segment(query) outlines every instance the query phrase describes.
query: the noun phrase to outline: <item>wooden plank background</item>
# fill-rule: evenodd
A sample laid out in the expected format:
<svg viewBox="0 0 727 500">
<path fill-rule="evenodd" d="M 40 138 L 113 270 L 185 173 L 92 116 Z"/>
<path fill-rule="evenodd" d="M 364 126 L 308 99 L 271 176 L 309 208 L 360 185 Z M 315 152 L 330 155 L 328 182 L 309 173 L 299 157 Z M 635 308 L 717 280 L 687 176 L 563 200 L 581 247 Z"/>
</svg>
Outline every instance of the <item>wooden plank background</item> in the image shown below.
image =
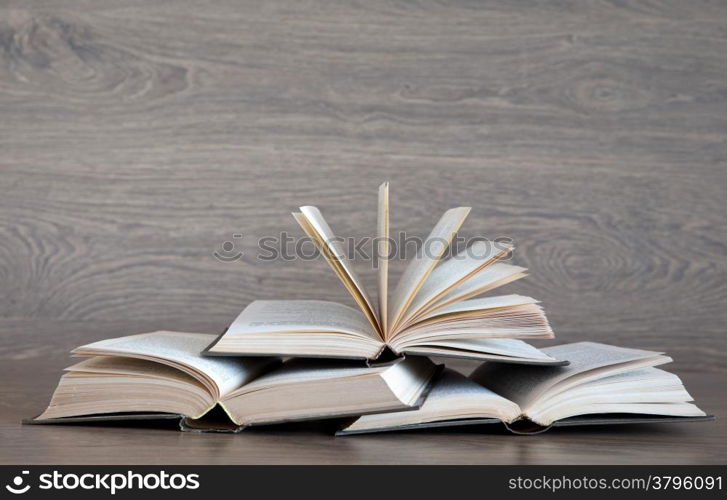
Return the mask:
<svg viewBox="0 0 727 500">
<path fill-rule="evenodd" d="M 531 277 L 507 289 L 541 298 L 560 341 L 587 339 L 669 351 L 677 369 L 726 373 L 727 225 L 727 2 L 520 1 L 516 2 L 129 1 L 3 0 L 0 4 L 0 351 L 6 376 L 30 376 L 33 363 L 63 367 L 67 351 L 83 341 L 155 329 L 219 331 L 255 298 L 312 298 L 345 300 L 345 292 L 323 262 L 261 262 L 255 258 L 255 240 L 284 231 L 301 236 L 289 212 L 301 204 L 318 204 L 338 234 L 364 237 L 374 232 L 376 186 L 386 179 L 392 181 L 393 227 L 424 236 L 446 208 L 473 205 L 465 233 L 512 237 L 518 245 L 514 261 L 531 269 Z M 241 261 L 223 264 L 212 255 L 236 233 L 243 233 Z M 357 262 L 371 286 L 375 281 L 368 262 Z"/>
</svg>

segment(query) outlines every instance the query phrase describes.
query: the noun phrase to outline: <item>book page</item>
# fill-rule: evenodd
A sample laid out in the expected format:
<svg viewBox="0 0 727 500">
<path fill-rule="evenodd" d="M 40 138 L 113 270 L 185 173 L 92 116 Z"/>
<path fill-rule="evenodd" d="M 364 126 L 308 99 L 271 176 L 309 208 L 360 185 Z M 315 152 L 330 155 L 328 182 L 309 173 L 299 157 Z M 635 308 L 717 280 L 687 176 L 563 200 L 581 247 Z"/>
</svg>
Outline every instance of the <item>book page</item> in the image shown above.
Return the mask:
<svg viewBox="0 0 727 500">
<path fill-rule="evenodd" d="M 426 307 L 413 318 L 414 321 L 419 316 L 426 315 L 451 304 L 472 298 L 526 276 L 526 268 L 518 266 L 497 262 L 478 272 L 436 299 L 432 304 Z"/>
<path fill-rule="evenodd" d="M 435 383 L 423 404 L 419 409 L 401 412 L 387 412 L 362 416 L 348 426 L 345 431 L 358 431 L 394 428 L 402 426 L 414 425 L 449 420 L 473 418 L 496 418 L 506 421 L 514 420 L 520 413 L 519 407 L 513 403 L 482 386 L 473 382 L 463 375 L 453 370 L 446 368 Z"/>
<path fill-rule="evenodd" d="M 571 362 L 566 366 L 503 366 L 485 363 L 473 372 L 470 378 L 478 383 L 515 402 L 525 411 L 540 396 L 560 382 L 585 373 L 593 373 L 602 368 L 614 367 L 613 372 L 604 374 L 613 374 L 630 369 L 628 362 L 632 362 L 653 360 L 653 364 L 669 359 L 656 352 L 637 349 L 626 348 L 591 342 L 578 342 L 540 349 L 545 353 L 554 358 Z M 640 368 L 635 362 L 633 368 Z M 621 370 L 614 368 L 621 366 Z"/>
<path fill-rule="evenodd" d="M 461 254 L 454 256 L 443 262 L 433 270 L 425 281 L 407 309 L 402 319 L 402 323 L 404 323 L 438 298 L 484 269 L 511 250 L 512 246 L 503 246 L 491 241 L 476 241 Z"/>
<path fill-rule="evenodd" d="M 300 207 L 301 212 L 293 214 L 296 220 L 317 245 L 330 265 L 342 281 L 377 332 L 383 337 L 376 312 L 368 295 L 349 262 L 340 243 L 318 209 L 312 206 Z"/>
<path fill-rule="evenodd" d="M 687 392 L 678 376 L 654 367 L 648 367 L 604 377 L 590 382 L 581 384 L 547 399 L 547 402 L 541 402 L 535 409 L 531 409 L 528 415 L 552 415 L 553 420 L 563 418 L 557 415 L 563 410 L 570 411 L 580 406 L 594 404 L 663 403 L 679 403 L 693 401 L 692 396 Z"/>
<path fill-rule="evenodd" d="M 324 257 L 329 265 L 334 271 L 350 294 L 354 299 L 361 310 L 363 314 L 367 315 L 367 319 L 372 323 L 372 319 L 368 317 L 366 301 L 361 292 L 346 273 L 339 261 L 331 255 L 331 251 L 314 229 L 306 217 L 301 213 L 294 212 L 292 215 L 313 242 Z"/>
<path fill-rule="evenodd" d="M 425 241 L 416 258 L 408 264 L 393 293 L 390 297 L 388 315 L 388 326 L 390 331 L 394 332 L 400 319 L 407 309 L 424 282 L 438 263 L 450 244 L 452 239 L 463 223 L 470 210 L 470 207 L 459 207 L 447 211 L 435 226 Z"/>
<path fill-rule="evenodd" d="M 92 374 L 105 374 L 138 376 L 146 378 L 156 378 L 179 381 L 202 387 L 204 387 L 198 379 L 179 369 L 154 361 L 136 358 L 113 356 L 92 356 L 64 369 L 68 372 Z"/>
<path fill-rule="evenodd" d="M 194 416 L 201 415 L 213 407 L 217 399 L 213 391 L 196 377 L 176 367 L 145 359 L 123 356 L 93 356 L 66 368 L 46 410 L 37 419 L 45 419 L 134 412 L 167 413 Z"/>
<path fill-rule="evenodd" d="M 703 417 L 707 414 L 693 403 L 682 402 L 684 403 L 604 403 L 586 404 L 568 409 L 563 409 L 556 414 L 530 417 L 533 421 L 541 425 L 548 425 L 554 421 L 574 416 L 579 416 L 593 414 L 599 415 L 611 413 L 620 414 L 652 415 L 680 417 Z"/>
<path fill-rule="evenodd" d="M 164 331 L 153 332 L 99 341 L 73 349 L 72 353 L 81 356 L 97 355 L 130 357 L 151 360 L 177 368 L 193 376 L 205 385 L 215 397 L 237 388 L 255 378 L 272 360 L 268 358 L 219 358 L 205 357 L 199 354 L 218 336 L 211 334 Z"/>
<path fill-rule="evenodd" d="M 437 367 L 426 358 L 407 358 L 391 364 L 367 367 L 359 363 L 345 363 L 339 360 L 316 360 L 294 359 L 286 362 L 282 368 L 261 377 L 224 398 L 222 404 L 235 423 L 242 424 L 267 423 L 358 415 L 371 412 L 401 410 L 411 407 L 423 393 Z"/>
<path fill-rule="evenodd" d="M 496 338 L 489 339 L 481 338 L 458 338 L 454 335 L 451 339 L 443 340 L 412 342 L 411 347 L 404 347 L 401 352 L 424 352 L 429 348 L 443 355 L 449 354 L 455 356 L 459 353 L 464 354 L 487 354 L 505 358 L 549 362 L 558 361 L 531 345 L 521 340 Z"/>
<path fill-rule="evenodd" d="M 378 376 L 398 399 L 406 405 L 412 405 L 430 381 L 436 370 L 436 365 L 427 358 L 421 357 L 410 357 L 391 364 L 369 366 L 365 366 L 358 362 L 348 362 L 343 360 L 294 358 L 287 361 L 279 368 L 260 377 L 251 383 L 231 393 L 227 399 L 280 386 L 291 385 L 309 385 L 313 382 L 325 380 L 339 381 L 342 385 L 368 376 Z M 357 395 L 363 399 L 378 396 L 370 393 Z M 285 405 L 282 400 L 279 405 Z"/>
<path fill-rule="evenodd" d="M 387 326 L 388 281 L 388 263 L 390 250 L 389 205 L 389 183 L 385 182 L 379 187 L 378 200 L 377 227 L 377 256 L 379 269 L 378 270 L 378 301 L 379 305 L 378 312 L 379 323 L 385 341 L 388 337 Z"/>
<path fill-rule="evenodd" d="M 547 425 L 555 421 L 572 416 L 596 413 L 639 413 L 655 415 L 696 416 L 705 416 L 704 412 L 689 403 L 693 398 L 684 387 L 678 376 L 653 367 L 648 367 L 606 376 L 575 386 L 539 401 L 527 410 L 527 418 L 542 425 Z M 690 409 L 686 415 L 680 412 L 686 408 Z"/>
<path fill-rule="evenodd" d="M 486 297 L 466 300 L 455 303 L 437 310 L 420 318 L 417 324 L 436 321 L 438 317 L 443 316 L 476 312 L 484 312 L 488 311 L 495 312 L 499 309 L 516 307 L 531 304 L 535 304 L 539 301 L 533 298 L 514 294 L 509 295 Z"/>
<path fill-rule="evenodd" d="M 294 384 L 325 379 L 342 379 L 370 374 L 378 374 L 385 370 L 385 366 L 368 367 L 359 362 L 334 359 L 291 358 L 286 361 L 278 368 L 260 377 L 253 382 L 239 389 L 229 396 L 233 397 L 236 395 L 274 386 L 280 384 Z"/>
<path fill-rule="evenodd" d="M 225 337 L 239 335 L 270 332 L 341 332 L 378 339 L 378 335 L 374 330 L 361 311 L 345 305 L 333 302 L 314 300 L 258 300 L 249 304 L 233 322 L 225 333 Z"/>
</svg>

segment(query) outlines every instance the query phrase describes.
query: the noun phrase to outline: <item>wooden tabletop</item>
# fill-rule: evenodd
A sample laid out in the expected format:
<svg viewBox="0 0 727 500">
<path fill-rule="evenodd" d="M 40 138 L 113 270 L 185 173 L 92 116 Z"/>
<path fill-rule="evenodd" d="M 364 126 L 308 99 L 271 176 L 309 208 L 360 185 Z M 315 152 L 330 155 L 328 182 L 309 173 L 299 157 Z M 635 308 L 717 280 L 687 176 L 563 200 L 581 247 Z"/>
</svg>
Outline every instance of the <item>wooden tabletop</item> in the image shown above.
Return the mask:
<svg viewBox="0 0 727 500">
<path fill-rule="evenodd" d="M 504 290 L 540 299 L 560 343 L 590 340 L 667 352 L 699 403 L 708 413 L 725 416 L 724 386 L 727 373 L 727 230 L 723 200 L 727 199 L 727 2 L 693 1 L 548 2 L 211 0 L 46 1 L 2 0 L 0 10 L 0 462 L 7 463 L 283 463 L 727 463 L 724 423 L 558 430 L 534 438 L 456 430 L 335 439 L 310 426 L 245 432 L 236 436 L 183 434 L 164 429 L 19 426 L 19 421 L 43 410 L 72 348 L 89 341 L 160 329 L 220 333 L 252 299 L 313 299 L 354 302 L 322 259 L 264 260 L 263 238 L 304 235 L 289 213 L 302 205 L 318 205 L 338 236 L 371 237 L 375 230 L 377 186 L 391 181 L 392 235 L 425 237 L 444 211 L 455 206 L 472 206 L 463 237 L 506 237 L 516 242 L 513 263 L 529 268 L 529 276 Z M 370 291 L 376 287 L 372 261 L 354 255 L 355 268 Z M 393 286 L 406 259 L 393 259 L 390 268 Z"/>
<path fill-rule="evenodd" d="M 626 425 L 595 428 L 553 429 L 538 436 L 515 436 L 498 429 L 484 428 L 448 429 L 333 438 L 325 426 L 310 423 L 246 430 L 239 434 L 196 434 L 179 432 L 172 427 L 124 426 L 38 426 L 20 425 L 21 419 L 35 416 L 44 408 L 62 370 L 71 360 L 59 344 L 80 343 L 94 339 L 96 325 L 44 324 L 40 321 L 34 327 L 1 329 L 0 390 L 0 463 L 47 464 L 368 464 L 590 464 L 615 463 L 642 464 L 715 464 L 727 462 L 727 426 L 723 417 L 714 422 L 651 425 Z M 706 412 L 720 416 L 727 414 L 727 404 L 724 397 L 725 374 L 688 372 L 679 374 L 698 403 Z M 453 365 L 465 372 L 477 363 L 461 362 Z M 41 344 L 37 339 L 48 338 L 51 327 L 57 334 Z"/>
</svg>

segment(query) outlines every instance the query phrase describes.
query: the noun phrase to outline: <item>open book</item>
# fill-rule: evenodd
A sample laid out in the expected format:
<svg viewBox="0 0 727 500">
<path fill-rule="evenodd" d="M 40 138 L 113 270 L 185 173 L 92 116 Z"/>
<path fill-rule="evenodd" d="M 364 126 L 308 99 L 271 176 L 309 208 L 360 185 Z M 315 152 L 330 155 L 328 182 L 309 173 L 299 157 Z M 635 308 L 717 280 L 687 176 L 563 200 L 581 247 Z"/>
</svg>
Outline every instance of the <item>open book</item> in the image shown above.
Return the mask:
<svg viewBox="0 0 727 500">
<path fill-rule="evenodd" d="M 466 207 L 453 208 L 445 213 L 423 243 L 416 257 L 410 261 L 393 291 L 389 290 L 388 261 L 391 253 L 389 232 L 389 186 L 385 183 L 379 188 L 377 246 L 380 263 L 378 271 L 378 301 L 374 302 L 363 287 L 341 245 L 317 208 L 306 205 L 293 215 L 307 234 L 316 244 L 357 304 L 359 309 L 332 302 L 313 300 L 269 300 L 252 302 L 205 352 L 211 355 L 272 355 L 377 359 L 387 347 L 395 354 L 437 355 L 540 364 L 559 364 L 558 360 L 517 339 L 553 338 L 553 334 L 542 309 L 533 298 L 516 295 L 474 298 L 524 276 L 527 269 L 497 261 L 512 251 L 512 246 L 490 241 L 477 240 L 464 251 L 443 261 L 445 253 L 470 210 Z"/>
<path fill-rule="evenodd" d="M 284 363 L 275 358 L 212 358 L 200 356 L 200 352 L 215 335 L 161 331 L 100 341 L 77 348 L 72 353 L 89 358 L 69 367 L 62 377 L 47 409 L 30 423 L 58 423 L 104 419 L 139 418 L 140 414 L 150 418 L 165 414 L 184 418 L 184 427 L 204 431 L 208 426 L 235 430 L 251 425 L 365 414 L 370 412 L 413 409 L 421 404 L 438 367 L 426 358 L 412 358 L 374 367 L 363 367 L 359 364 L 337 360 L 294 359 Z M 223 416 L 224 422 L 206 420 L 205 416 L 212 413 Z"/>
<path fill-rule="evenodd" d="M 416 411 L 401 413 L 384 413 L 362 416 L 345 427 L 339 434 L 352 434 L 432 427 L 502 422 L 515 432 L 530 433 L 544 430 L 551 426 L 584 424 L 676 421 L 713 419 L 691 403 L 692 399 L 677 376 L 654 367 L 672 361 L 661 353 L 588 342 L 581 342 L 542 349 L 553 357 L 571 360 L 569 366 L 547 367 L 518 366 L 484 363 L 468 377 L 447 368 L 435 383 L 425 403 Z"/>
</svg>

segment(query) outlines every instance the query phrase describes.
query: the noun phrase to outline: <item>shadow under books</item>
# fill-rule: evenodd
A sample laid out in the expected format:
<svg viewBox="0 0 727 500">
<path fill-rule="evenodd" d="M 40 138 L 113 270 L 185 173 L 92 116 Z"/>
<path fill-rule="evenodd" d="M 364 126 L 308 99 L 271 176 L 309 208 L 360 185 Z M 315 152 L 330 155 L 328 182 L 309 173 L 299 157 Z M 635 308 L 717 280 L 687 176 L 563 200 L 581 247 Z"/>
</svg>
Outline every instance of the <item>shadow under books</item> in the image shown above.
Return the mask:
<svg viewBox="0 0 727 500">
<path fill-rule="evenodd" d="M 338 430 L 345 427 L 350 419 L 315 420 L 281 423 L 249 427 L 238 433 L 244 435 L 254 434 L 259 435 L 294 434 L 332 438 L 339 440 L 388 440 L 395 441 L 408 436 L 457 436 L 498 435 L 507 436 L 518 435 L 528 439 L 538 440 L 543 439 L 543 434 L 552 436 L 567 435 L 612 438 L 619 436 L 670 435 L 674 436 L 682 434 L 687 430 L 680 426 L 666 425 L 672 423 L 672 419 L 656 417 L 640 423 L 626 422 L 630 415 L 610 414 L 595 425 L 572 425 L 544 427 L 528 422 L 520 422 L 507 426 L 501 422 L 458 422 L 454 424 L 425 427 L 416 427 L 388 432 L 366 433 L 346 435 L 334 435 Z M 76 428 L 93 428 L 109 430 L 138 429 L 177 433 L 180 428 L 179 416 L 173 415 L 157 414 L 152 419 L 148 413 L 129 412 L 124 420 L 119 420 L 117 415 L 107 420 L 64 422 L 65 426 Z M 195 423 L 207 432 L 213 427 L 224 433 L 234 432 L 236 428 L 221 408 L 217 407 L 197 422 L 187 422 L 188 430 L 194 430 Z M 711 415 L 704 420 L 715 420 Z M 613 423 L 605 422 L 612 419 Z"/>
</svg>

